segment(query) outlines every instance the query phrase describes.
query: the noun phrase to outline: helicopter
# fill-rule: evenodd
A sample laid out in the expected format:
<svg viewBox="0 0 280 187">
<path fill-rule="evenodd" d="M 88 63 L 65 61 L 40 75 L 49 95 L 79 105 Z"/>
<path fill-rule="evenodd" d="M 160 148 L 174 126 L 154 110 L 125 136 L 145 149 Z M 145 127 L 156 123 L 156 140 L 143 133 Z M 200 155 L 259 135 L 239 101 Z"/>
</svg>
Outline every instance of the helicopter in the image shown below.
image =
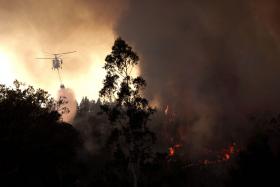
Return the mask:
<svg viewBox="0 0 280 187">
<path fill-rule="evenodd" d="M 62 81 L 59 69 L 63 69 L 62 68 L 63 61 L 61 57 L 62 56 L 66 54 L 74 53 L 77 51 L 73 51 L 69 52 L 60 53 L 50 54 L 54 56 L 55 57 L 51 58 L 35 58 L 38 59 L 48 59 L 52 60 L 52 68 L 53 70 L 57 70 L 59 78 L 61 84 L 61 88 L 64 88 L 64 84 L 63 86 Z"/>
<path fill-rule="evenodd" d="M 77 51 L 72 51 L 70 52 L 61 53 L 51 54 L 55 57 L 51 58 L 35 58 L 38 59 L 51 59 L 52 61 L 52 68 L 53 70 L 57 70 L 62 69 L 62 66 L 63 62 L 62 58 L 60 58 L 61 56 L 67 54 L 74 53 Z"/>
</svg>

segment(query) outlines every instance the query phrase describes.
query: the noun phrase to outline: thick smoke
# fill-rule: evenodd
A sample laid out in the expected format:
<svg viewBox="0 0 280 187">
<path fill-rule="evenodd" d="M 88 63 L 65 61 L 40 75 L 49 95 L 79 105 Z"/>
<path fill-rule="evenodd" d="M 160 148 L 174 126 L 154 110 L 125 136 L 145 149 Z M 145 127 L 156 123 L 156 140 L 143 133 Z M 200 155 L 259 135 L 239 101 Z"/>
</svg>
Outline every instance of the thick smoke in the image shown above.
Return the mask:
<svg viewBox="0 0 280 187">
<path fill-rule="evenodd" d="M 274 111 L 279 109 L 280 91 L 278 87 L 280 76 L 280 70 L 279 43 L 274 36 L 279 36 L 280 27 L 276 23 L 277 1 L 265 1 L 266 6 L 264 7 L 262 1 L 249 1 L 237 0 L 233 1 L 215 0 L 180 0 L 176 1 L 160 0 L 145 0 L 141 1 L 131 0 L 129 4 L 129 8 L 122 17 L 116 29 L 117 33 L 134 46 L 142 58 L 141 70 L 148 83 L 148 96 L 164 107 L 168 105 L 177 115 L 191 120 L 190 129 L 184 129 L 187 125 L 179 127 L 181 132 L 188 131 L 183 139 L 197 142 L 212 143 L 213 137 L 219 138 L 223 134 L 230 139 L 235 133 L 239 135 L 246 132 L 244 122 L 247 115 L 257 112 L 270 110 Z M 270 12 L 273 8 L 274 14 Z"/>
<path fill-rule="evenodd" d="M 104 75 L 102 69 L 104 58 L 110 51 L 115 35 L 119 35 L 135 48 L 141 57 L 141 72 L 148 83 L 147 96 L 161 107 L 169 106 L 169 110 L 182 118 L 186 118 L 178 128 L 179 134 L 184 141 L 204 142 L 212 143 L 213 137 L 223 137 L 222 134 L 230 138 L 235 136 L 234 132 L 239 135 L 245 134 L 246 115 L 266 110 L 274 111 L 279 109 L 280 91 L 278 84 L 280 68 L 279 58 L 280 27 L 278 22 L 279 14 L 279 2 L 275 0 L 237 0 L 233 1 L 215 0 L 179 0 L 175 1 L 161 0 L 124 0 L 118 1 L 78 0 L 24 0 L 0 0 L 0 65 L 1 79 L 12 81 L 16 78 L 27 83 L 47 90 L 56 95 L 59 80 L 56 72 L 51 72 L 51 66 L 49 61 L 39 61 L 34 58 L 49 56 L 44 52 L 62 52 L 75 50 L 79 52 L 65 57 L 62 72 L 63 82 L 75 90 L 77 100 L 86 95 L 96 100 Z"/>
<path fill-rule="evenodd" d="M 56 53 L 77 50 L 77 53 L 65 56 L 62 72 L 64 83 L 74 89 L 79 100 L 86 95 L 96 99 L 98 95 L 98 91 L 101 86 L 104 73 L 102 69 L 104 62 L 104 58 L 110 49 L 115 37 L 114 35 L 113 28 L 124 7 L 123 0 L 119 1 L 110 0 L 105 2 L 97 0 L 39 0 L 15 0 L 11 1 L 5 0 L 0 0 L 0 18 L 1 22 L 0 27 L 0 68 L 8 75 L 1 77 L 0 82 L 11 83 L 16 79 L 45 89 L 51 92 L 55 97 L 59 82 L 56 72 L 51 72 L 51 61 L 37 60 L 36 57 L 52 57 L 49 53 Z M 9 64 L 9 68 L 4 66 L 2 63 Z"/>
</svg>

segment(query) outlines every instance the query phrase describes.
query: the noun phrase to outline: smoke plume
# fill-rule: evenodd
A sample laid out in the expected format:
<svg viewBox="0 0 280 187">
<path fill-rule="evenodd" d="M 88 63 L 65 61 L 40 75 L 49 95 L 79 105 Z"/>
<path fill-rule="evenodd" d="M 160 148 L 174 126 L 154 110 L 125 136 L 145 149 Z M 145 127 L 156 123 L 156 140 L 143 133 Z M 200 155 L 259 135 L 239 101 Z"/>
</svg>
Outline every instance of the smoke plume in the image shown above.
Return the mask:
<svg viewBox="0 0 280 187">
<path fill-rule="evenodd" d="M 58 100 L 60 100 L 61 104 L 59 107 L 59 110 L 58 110 L 61 114 L 62 121 L 72 124 L 73 121 L 76 115 L 77 111 L 77 102 L 75 98 L 75 94 L 74 94 L 73 90 L 72 90 L 68 88 L 61 88 L 58 93 Z"/>
<path fill-rule="evenodd" d="M 184 118 L 192 119 L 191 129 L 184 129 L 189 132 L 182 139 L 190 139 L 196 142 L 206 142 L 218 137 L 233 137 L 234 133 L 239 134 L 245 133 L 244 121 L 246 116 L 255 112 L 279 110 L 280 90 L 278 86 L 280 77 L 279 37 L 279 25 L 276 20 L 280 4 L 276 0 L 264 1 L 248 1 L 238 0 L 234 1 L 212 0 L 186 0 L 172 1 L 164 0 L 144 1 L 129 0 L 129 7 L 122 16 L 116 28 L 118 34 L 134 46 L 141 57 L 141 70 L 148 83 L 148 90 L 147 95 L 163 107 L 169 104 L 169 109 Z M 187 128 L 185 123 L 181 128 Z"/>
<path fill-rule="evenodd" d="M 186 141 L 205 142 L 220 137 L 233 137 L 237 134 L 247 134 L 244 130 L 246 121 L 245 116 L 254 112 L 279 110 L 280 92 L 278 85 L 280 66 L 279 46 L 280 38 L 280 27 L 278 22 L 280 6 L 278 0 L 237 0 L 233 1 L 215 0 L 179 0 L 175 1 L 161 0 L 125 0 L 115 1 L 81 0 L 77 1 L 73 0 L 24 0 L 0 0 L 0 82 L 8 83 L 16 79 L 43 88 L 56 95 L 59 82 L 56 72 L 51 72 L 51 65 L 49 61 L 36 60 L 35 57 L 50 57 L 46 52 L 54 53 L 76 50 L 78 53 L 65 56 L 62 71 L 63 82 L 74 90 L 79 101 L 85 94 L 92 99 L 97 99 L 105 73 L 102 69 L 104 58 L 109 52 L 116 35 L 120 36 L 132 45 L 141 58 L 141 72 L 148 83 L 147 96 L 159 106 L 165 108 L 169 105 L 169 111 L 186 119 L 179 128 L 181 138 Z"/>
<path fill-rule="evenodd" d="M 70 85 L 75 90 L 78 100 L 87 95 L 95 100 L 98 96 L 98 91 L 102 84 L 102 79 L 105 74 L 102 70 L 104 59 L 110 49 L 115 37 L 113 28 L 125 6 L 123 6 L 123 0 L 119 1 L 110 0 L 105 2 L 96 0 L 39 0 L 15 0 L 11 1 L 5 0 L 0 0 L 0 69 L 6 74 L 0 76 L 0 83 L 11 84 L 15 78 L 29 84 L 46 89 L 55 97 L 59 82 L 57 73 L 51 70 L 51 61 L 34 59 L 37 57 L 52 57 L 50 53 L 55 53 L 66 52 L 76 50 L 77 53 L 63 56 L 64 61 L 62 72 L 62 77 L 66 85 Z"/>
</svg>

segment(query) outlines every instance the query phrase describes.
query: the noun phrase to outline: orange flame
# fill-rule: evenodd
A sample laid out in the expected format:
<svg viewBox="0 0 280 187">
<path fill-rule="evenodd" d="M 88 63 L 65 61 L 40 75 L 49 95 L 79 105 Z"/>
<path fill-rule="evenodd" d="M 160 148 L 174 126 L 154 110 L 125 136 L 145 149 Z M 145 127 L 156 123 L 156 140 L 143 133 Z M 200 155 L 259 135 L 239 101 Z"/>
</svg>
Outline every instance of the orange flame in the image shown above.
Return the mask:
<svg viewBox="0 0 280 187">
<path fill-rule="evenodd" d="M 179 144 L 175 144 L 175 145 L 170 147 L 169 150 L 169 156 L 171 157 L 175 155 L 175 150 L 183 146 Z"/>
<path fill-rule="evenodd" d="M 169 150 L 169 156 L 171 157 L 175 155 L 175 149 L 172 147 L 170 147 Z"/>
<path fill-rule="evenodd" d="M 225 161 L 231 159 L 231 158 L 234 154 L 239 152 L 240 151 L 236 150 L 235 145 L 235 143 L 231 144 L 227 149 L 224 149 L 223 154 L 224 152 L 223 159 Z"/>
<path fill-rule="evenodd" d="M 165 114 L 166 115 L 167 115 L 169 110 L 169 107 L 168 104 L 164 112 Z"/>
</svg>

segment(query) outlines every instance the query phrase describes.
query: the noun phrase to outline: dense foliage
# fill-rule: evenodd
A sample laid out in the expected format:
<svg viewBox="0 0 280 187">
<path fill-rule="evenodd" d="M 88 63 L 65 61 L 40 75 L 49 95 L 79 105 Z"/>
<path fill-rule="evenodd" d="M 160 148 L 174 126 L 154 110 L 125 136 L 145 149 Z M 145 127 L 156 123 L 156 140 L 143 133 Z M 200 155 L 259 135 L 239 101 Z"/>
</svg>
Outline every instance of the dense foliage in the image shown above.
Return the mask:
<svg viewBox="0 0 280 187">
<path fill-rule="evenodd" d="M 100 96 L 102 103 L 101 107 L 102 111 L 106 113 L 113 127 L 113 129 L 109 138 L 109 143 L 113 145 L 114 154 L 118 157 L 122 154 L 124 160 L 127 160 L 127 165 L 128 169 L 131 173 L 133 181 L 133 185 L 137 186 L 141 171 L 141 166 L 150 160 L 152 152 L 151 146 L 155 140 L 155 136 L 149 129 L 147 125 L 151 115 L 154 110 L 150 107 L 147 99 L 142 96 L 143 89 L 145 88 L 146 84 L 145 80 L 141 76 L 133 77 L 131 74 L 136 65 L 138 64 L 139 58 L 129 45 L 127 45 L 125 41 L 118 37 L 113 45 L 111 54 L 106 57 L 104 67 L 107 72 L 106 77 L 103 83 L 103 87 L 100 91 Z"/>
<path fill-rule="evenodd" d="M 0 145 L 1 149 L 0 160 L 0 174 L 2 186 L 65 186 L 74 186 L 78 179 L 78 162 L 76 158 L 77 149 L 81 143 L 77 132 L 70 124 L 62 124 L 59 122 L 60 114 L 53 110 L 55 106 L 54 100 L 50 98 L 46 92 L 40 89 L 36 90 L 31 87 L 27 87 L 16 81 L 14 84 L 14 88 L 6 87 L 3 85 L 0 86 Z"/>
</svg>

